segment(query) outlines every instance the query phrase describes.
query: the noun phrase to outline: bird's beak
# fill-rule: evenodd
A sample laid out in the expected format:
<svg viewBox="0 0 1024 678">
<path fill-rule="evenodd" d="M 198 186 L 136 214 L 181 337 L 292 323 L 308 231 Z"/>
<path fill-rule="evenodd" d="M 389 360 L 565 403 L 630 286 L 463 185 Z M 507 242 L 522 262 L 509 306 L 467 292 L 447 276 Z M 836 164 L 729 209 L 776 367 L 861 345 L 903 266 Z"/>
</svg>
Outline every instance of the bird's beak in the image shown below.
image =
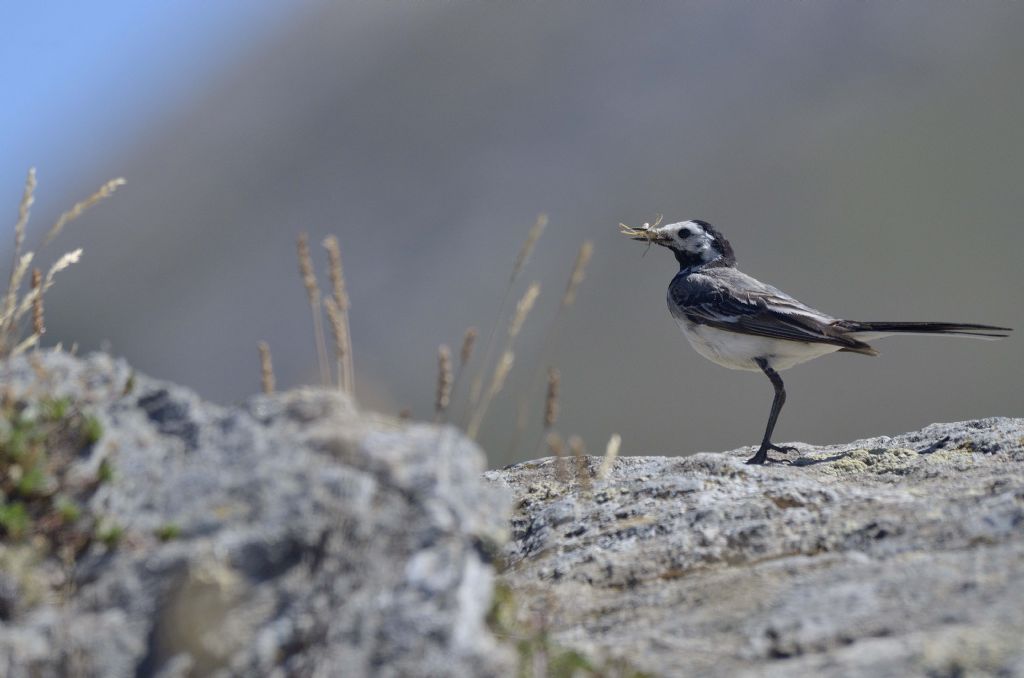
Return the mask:
<svg viewBox="0 0 1024 678">
<path fill-rule="evenodd" d="M 645 227 L 635 228 L 619 223 L 620 233 L 628 237 L 633 240 L 658 244 L 662 244 L 668 240 L 667 236 L 652 227 Z"/>
</svg>

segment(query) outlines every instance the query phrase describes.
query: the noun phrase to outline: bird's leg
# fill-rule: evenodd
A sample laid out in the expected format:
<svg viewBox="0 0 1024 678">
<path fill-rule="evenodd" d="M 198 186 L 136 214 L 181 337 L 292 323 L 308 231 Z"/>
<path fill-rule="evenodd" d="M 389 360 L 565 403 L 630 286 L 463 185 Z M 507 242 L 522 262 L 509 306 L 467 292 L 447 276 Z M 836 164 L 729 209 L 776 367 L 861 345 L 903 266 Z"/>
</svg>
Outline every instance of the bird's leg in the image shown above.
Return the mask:
<svg viewBox="0 0 1024 678">
<path fill-rule="evenodd" d="M 797 448 L 777 446 L 771 443 L 771 437 L 780 412 L 785 402 L 786 398 L 783 381 L 777 372 L 770 367 L 766 359 L 756 357 L 755 362 L 771 381 L 775 391 L 769 419 L 763 439 L 759 449 L 746 463 L 751 464 L 762 464 L 771 461 L 768 457 L 768 451 L 773 450 L 784 453 L 797 450 Z"/>
</svg>

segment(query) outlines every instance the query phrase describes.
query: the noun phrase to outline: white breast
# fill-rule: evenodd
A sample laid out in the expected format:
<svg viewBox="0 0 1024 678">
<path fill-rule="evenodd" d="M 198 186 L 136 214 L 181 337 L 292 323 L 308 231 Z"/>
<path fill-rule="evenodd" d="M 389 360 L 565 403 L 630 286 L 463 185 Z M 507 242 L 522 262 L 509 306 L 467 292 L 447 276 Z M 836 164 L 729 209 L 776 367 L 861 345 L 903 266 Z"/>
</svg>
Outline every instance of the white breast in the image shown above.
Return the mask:
<svg viewBox="0 0 1024 678">
<path fill-rule="evenodd" d="M 731 332 L 694 323 L 684 318 L 677 318 L 678 323 L 688 341 L 699 354 L 717 364 L 731 369 L 760 371 L 760 367 L 754 362 L 754 358 L 764 358 L 773 369 L 780 371 L 821 356 L 838 351 L 841 347 L 827 344 L 789 341 Z"/>
</svg>

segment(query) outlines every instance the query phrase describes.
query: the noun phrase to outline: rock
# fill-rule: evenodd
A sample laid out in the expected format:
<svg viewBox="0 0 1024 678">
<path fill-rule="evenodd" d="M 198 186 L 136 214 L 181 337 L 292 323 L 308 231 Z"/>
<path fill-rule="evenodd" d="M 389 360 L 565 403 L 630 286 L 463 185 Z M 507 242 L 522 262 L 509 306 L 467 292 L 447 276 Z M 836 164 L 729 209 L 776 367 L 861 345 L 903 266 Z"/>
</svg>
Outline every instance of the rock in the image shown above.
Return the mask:
<svg viewBox="0 0 1024 678">
<path fill-rule="evenodd" d="M 503 580 L 559 644 L 597 660 L 618 660 L 652 675 L 787 676 L 1024 675 L 1024 419 L 995 418 L 951 424 L 936 424 L 914 433 L 825 447 L 802 445 L 789 461 L 758 468 L 744 464 L 752 448 L 718 454 L 702 453 L 686 458 L 647 457 L 619 458 L 608 477 L 586 491 L 578 482 L 558 483 L 552 458 L 485 473 L 492 485 L 510 490 L 518 498 Z M 588 459 L 592 471 L 602 460 Z"/>
<path fill-rule="evenodd" d="M 10 403 L 64 396 L 102 423 L 102 437 L 75 454 L 61 482 L 91 485 L 83 508 L 104 529 L 66 570 L 47 556 L 40 567 L 21 555 L 30 546 L 2 541 L 0 563 L 24 563 L 0 574 L 0 676 L 172 676 L 507 675 L 512 657 L 485 626 L 495 578 L 489 558 L 507 538 L 508 496 L 482 483 L 483 454 L 455 430 L 408 424 L 356 411 L 349 400 L 335 391 L 307 389 L 254 398 L 239 407 L 225 408 L 206 403 L 188 390 L 132 373 L 124 363 L 99 354 L 81 360 L 62 353 L 42 353 L 0 364 L 0 389 Z M 114 478 L 97 484 L 101 470 Z"/>
</svg>

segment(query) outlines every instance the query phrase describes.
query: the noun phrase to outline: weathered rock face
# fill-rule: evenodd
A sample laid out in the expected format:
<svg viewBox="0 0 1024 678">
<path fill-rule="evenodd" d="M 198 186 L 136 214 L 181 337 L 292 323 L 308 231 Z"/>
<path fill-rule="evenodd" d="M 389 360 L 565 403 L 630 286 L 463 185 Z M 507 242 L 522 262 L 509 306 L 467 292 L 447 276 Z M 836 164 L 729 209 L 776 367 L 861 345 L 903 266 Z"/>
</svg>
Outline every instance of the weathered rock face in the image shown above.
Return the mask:
<svg viewBox="0 0 1024 678">
<path fill-rule="evenodd" d="M 338 393 L 310 389 L 254 398 L 239 408 L 224 409 L 202 402 L 188 390 L 132 374 L 124 364 L 99 354 L 85 360 L 49 353 L 0 365 L 0 386 L 8 398 L 30 402 L 41 397 L 66 396 L 98 417 L 105 431 L 97 443 L 82 450 L 65 477 L 94 478 L 105 459 L 114 479 L 98 485 L 88 500 L 88 512 L 123 530 L 116 545 L 96 540 L 67 571 L 25 555 L 27 546 L 0 545 L 0 672 L 1 676 L 268 675 L 504 675 L 511 660 L 484 625 L 494 586 L 488 551 L 506 539 L 509 498 L 480 481 L 484 455 L 455 431 L 407 424 L 359 413 Z"/>
<path fill-rule="evenodd" d="M 539 460 L 484 474 L 495 485 L 511 489 L 518 499 L 504 580 L 537 617 L 546 619 L 555 640 L 588 656 L 625 659 L 629 665 L 656 675 L 902 676 L 913 675 L 1024 675 L 1024 420 L 1000 418 L 930 426 L 916 433 L 827 447 L 805 446 L 789 462 L 754 468 L 743 463 L 751 449 L 681 458 L 620 458 L 608 476 L 588 490 L 556 480 L 554 460 Z"/>
</svg>

